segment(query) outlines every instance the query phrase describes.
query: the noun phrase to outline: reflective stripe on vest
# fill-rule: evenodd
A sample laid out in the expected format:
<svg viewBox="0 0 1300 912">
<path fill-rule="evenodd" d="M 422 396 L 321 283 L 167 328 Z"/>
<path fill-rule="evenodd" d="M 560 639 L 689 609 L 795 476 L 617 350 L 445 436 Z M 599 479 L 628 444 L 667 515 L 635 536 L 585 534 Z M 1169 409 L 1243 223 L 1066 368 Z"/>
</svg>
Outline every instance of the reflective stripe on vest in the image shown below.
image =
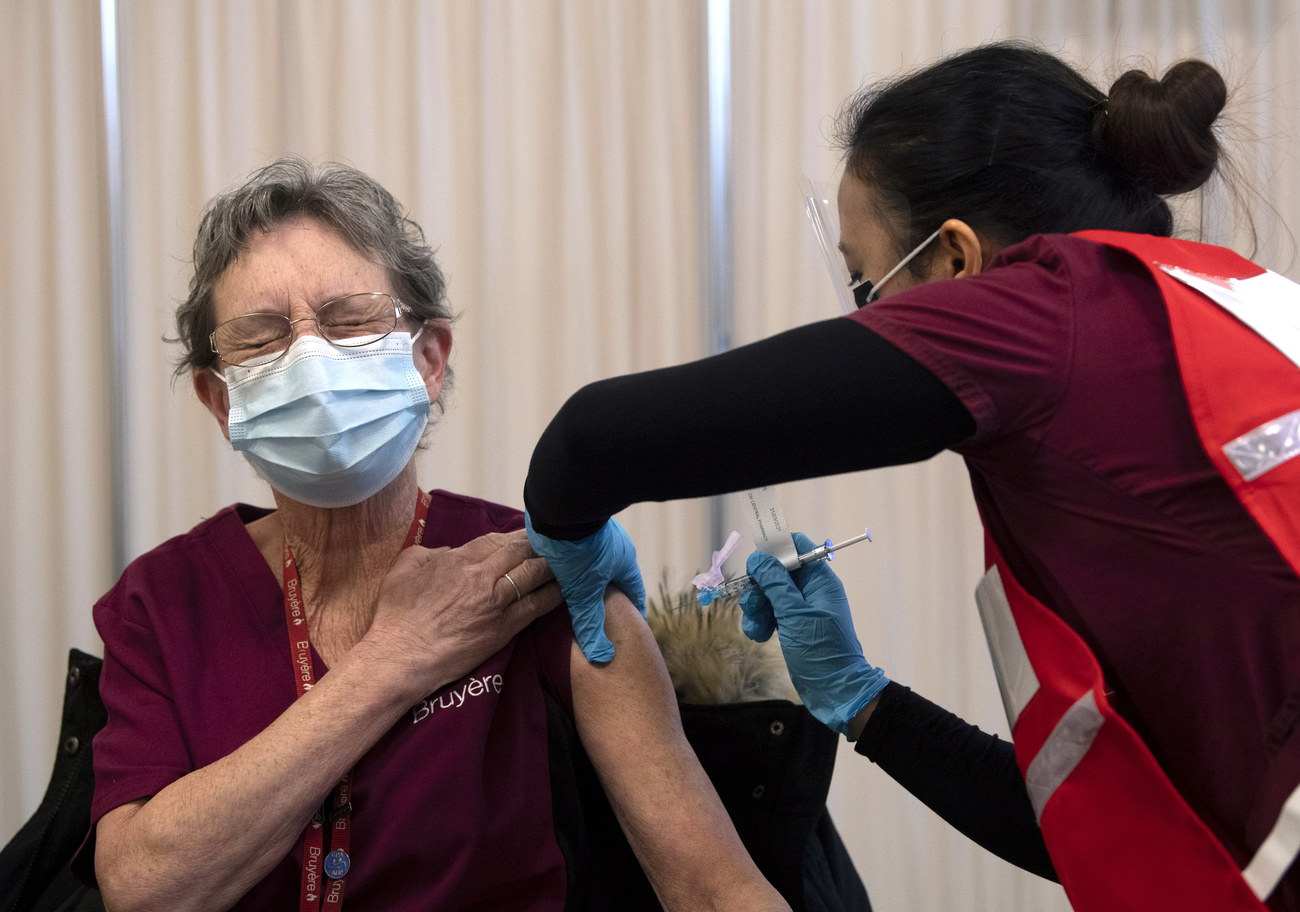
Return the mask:
<svg viewBox="0 0 1300 912">
<path fill-rule="evenodd" d="M 1236 317 L 1300 368 L 1300 285 L 1270 271 L 1243 279 L 1225 278 L 1195 272 L 1175 266 L 1160 263 L 1160 268 L 1167 274 L 1204 295 Z M 1300 409 L 1269 419 L 1220 447 L 1245 482 L 1253 481 L 1300 454 Z"/>
<path fill-rule="evenodd" d="M 1085 231 L 1077 236 L 1131 254 L 1146 266 L 1164 298 L 1184 392 L 1201 443 L 1212 464 L 1296 573 L 1300 576 L 1300 458 L 1300 344 L 1300 287 L 1226 249 L 1165 238 L 1106 231 Z"/>
<path fill-rule="evenodd" d="M 995 564 L 983 577 L 975 593 L 981 621 L 993 660 L 995 673 L 1010 727 L 1014 731 L 1021 712 L 1041 687 L 1015 624 L 999 569 Z M 1082 696 L 1065 712 L 1025 771 L 1025 782 L 1036 817 L 1040 822 L 1047 802 L 1085 755 L 1103 721 L 1091 691 Z"/>
<path fill-rule="evenodd" d="M 1000 691 L 1011 729 L 1015 729 L 1021 711 L 1039 689 L 1038 681 L 1016 627 L 998 566 L 994 565 L 985 575 L 976 590 L 976 599 L 982 624 L 989 646 Z M 1027 790 L 1037 818 L 1041 820 L 1046 803 L 1086 754 L 1104 720 L 1090 690 L 1068 709 L 1025 771 Z M 1267 898 L 1300 852 L 1300 789 L 1300 785 L 1290 796 L 1269 835 L 1242 874 L 1258 898 Z"/>
<path fill-rule="evenodd" d="M 990 567 L 975 594 L 1014 737 L 1017 761 L 1063 888 L 1076 912 L 1265 912 L 1262 902 L 1226 851 L 1173 788 L 1133 729 L 1104 701 L 1100 668 L 1085 644 L 1064 622 L 1031 596 L 1013 579 L 989 538 Z"/>
<path fill-rule="evenodd" d="M 1294 458 L 1300 454 L 1300 409 L 1262 424 L 1223 446 L 1223 452 L 1242 476 L 1244 481 L 1253 481 Z"/>
<path fill-rule="evenodd" d="M 1077 700 L 1064 714 L 1025 771 L 1026 786 L 1040 824 L 1047 802 L 1083 759 L 1092 745 L 1104 721 L 1093 694 L 1091 690 Z"/>
<path fill-rule="evenodd" d="M 1243 877 L 1260 899 L 1268 898 L 1300 852 L 1300 786 L 1298 786 L 1285 803 L 1282 811 L 1268 836 L 1256 852 L 1251 862 L 1243 872 Z"/>
<path fill-rule="evenodd" d="M 1084 231 L 1076 236 L 1129 253 L 1146 265 L 1165 302 L 1184 392 L 1202 447 L 1217 471 L 1295 572 L 1300 576 L 1300 458 L 1300 336 L 1300 286 L 1225 249 L 1172 239 L 1107 231 Z M 1241 876 L 1257 896 L 1269 897 L 1300 851 L 1300 785 L 1294 785 L 1297 745 L 1289 741 L 1290 760 L 1269 767 L 1267 784 L 1278 809 L 1270 827 L 1267 807 L 1253 811 L 1248 823 L 1254 839 L 1263 839 Z M 1003 646 L 1002 655 L 1015 653 Z M 1007 588 L 1019 589 L 1013 579 Z"/>
<path fill-rule="evenodd" d="M 1039 684 L 1014 621 L 997 565 L 989 570 L 976 589 L 976 600 L 981 621 L 992 658 L 1001 696 L 1010 727 L 1013 732 L 1022 710 L 1039 689 Z"/>
</svg>

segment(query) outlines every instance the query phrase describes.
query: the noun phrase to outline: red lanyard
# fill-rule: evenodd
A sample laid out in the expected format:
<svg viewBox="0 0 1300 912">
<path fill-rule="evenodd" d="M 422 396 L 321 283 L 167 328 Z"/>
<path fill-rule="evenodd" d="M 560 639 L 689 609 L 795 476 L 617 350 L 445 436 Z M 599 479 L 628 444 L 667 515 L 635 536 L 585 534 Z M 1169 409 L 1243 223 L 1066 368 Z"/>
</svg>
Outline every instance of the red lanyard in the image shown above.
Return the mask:
<svg viewBox="0 0 1300 912">
<path fill-rule="evenodd" d="M 300 912 L 317 912 L 321 909 L 340 912 L 345 878 L 351 863 L 349 856 L 352 770 L 348 770 L 305 829 L 300 899 Z M 283 578 L 285 611 L 297 696 L 302 697 L 316 683 L 306 612 L 302 601 L 300 582 L 291 548 L 286 540 L 283 546 Z M 414 518 L 403 545 L 404 549 L 421 543 L 432 495 L 421 490 L 417 499 Z M 331 831 L 331 852 L 324 854 L 324 832 L 327 823 Z"/>
</svg>

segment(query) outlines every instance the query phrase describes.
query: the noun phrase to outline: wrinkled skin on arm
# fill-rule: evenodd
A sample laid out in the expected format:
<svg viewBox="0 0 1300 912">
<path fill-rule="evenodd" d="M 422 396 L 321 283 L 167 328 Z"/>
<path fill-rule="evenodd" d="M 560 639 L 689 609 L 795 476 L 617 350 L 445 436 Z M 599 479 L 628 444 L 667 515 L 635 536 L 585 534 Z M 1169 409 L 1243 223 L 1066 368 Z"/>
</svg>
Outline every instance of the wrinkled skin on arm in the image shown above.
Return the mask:
<svg viewBox="0 0 1300 912">
<path fill-rule="evenodd" d="M 671 682 L 651 632 L 642 617 L 623 594 L 612 587 L 606 591 L 606 632 L 616 648 L 613 660 L 602 664 L 588 663 L 575 643 L 571 660 L 571 678 L 577 729 L 621 826 L 663 906 L 667 909 L 789 910 L 784 900 L 765 880 L 746 851 L 716 793 L 684 735 Z"/>
</svg>

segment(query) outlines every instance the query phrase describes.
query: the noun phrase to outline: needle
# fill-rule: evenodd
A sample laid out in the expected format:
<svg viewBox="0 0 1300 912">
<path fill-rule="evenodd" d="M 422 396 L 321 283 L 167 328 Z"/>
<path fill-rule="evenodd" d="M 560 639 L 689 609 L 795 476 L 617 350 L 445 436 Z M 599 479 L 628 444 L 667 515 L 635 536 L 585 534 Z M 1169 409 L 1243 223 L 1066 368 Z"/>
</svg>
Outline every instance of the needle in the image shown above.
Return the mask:
<svg viewBox="0 0 1300 912">
<path fill-rule="evenodd" d="M 719 585 L 702 588 L 697 595 L 697 599 L 702 606 L 706 606 L 716 599 L 742 593 L 756 586 L 754 579 L 747 574 L 726 581 Z M 835 552 L 850 545 L 863 541 L 873 541 L 870 529 L 866 528 L 862 534 L 835 544 L 828 538 L 824 544 L 797 556 L 801 566 L 812 562 L 833 559 Z"/>
</svg>

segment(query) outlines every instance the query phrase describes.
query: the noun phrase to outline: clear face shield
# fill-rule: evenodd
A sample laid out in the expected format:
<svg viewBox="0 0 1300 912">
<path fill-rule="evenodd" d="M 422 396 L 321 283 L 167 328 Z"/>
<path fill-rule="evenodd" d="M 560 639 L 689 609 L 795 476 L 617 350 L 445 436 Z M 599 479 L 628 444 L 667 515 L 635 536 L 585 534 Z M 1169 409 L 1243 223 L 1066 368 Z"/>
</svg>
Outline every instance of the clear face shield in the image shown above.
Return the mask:
<svg viewBox="0 0 1300 912">
<path fill-rule="evenodd" d="M 815 238 L 844 313 L 849 314 L 876 299 L 882 287 L 939 237 L 941 230 L 937 229 L 876 282 L 864 277 L 854 282 L 839 250 L 839 243 L 841 235 L 836 192 L 828 185 L 819 185 L 804 175 L 800 182 L 806 213 L 810 221 Z M 899 211 L 906 211 L 906 204 L 898 197 L 895 206 Z"/>
<path fill-rule="evenodd" d="M 816 183 L 804 175 L 799 182 L 807 216 L 824 263 L 827 269 L 844 314 L 852 313 L 856 308 L 851 287 L 852 280 L 839 249 L 840 229 L 836 194 L 832 185 Z"/>
</svg>

